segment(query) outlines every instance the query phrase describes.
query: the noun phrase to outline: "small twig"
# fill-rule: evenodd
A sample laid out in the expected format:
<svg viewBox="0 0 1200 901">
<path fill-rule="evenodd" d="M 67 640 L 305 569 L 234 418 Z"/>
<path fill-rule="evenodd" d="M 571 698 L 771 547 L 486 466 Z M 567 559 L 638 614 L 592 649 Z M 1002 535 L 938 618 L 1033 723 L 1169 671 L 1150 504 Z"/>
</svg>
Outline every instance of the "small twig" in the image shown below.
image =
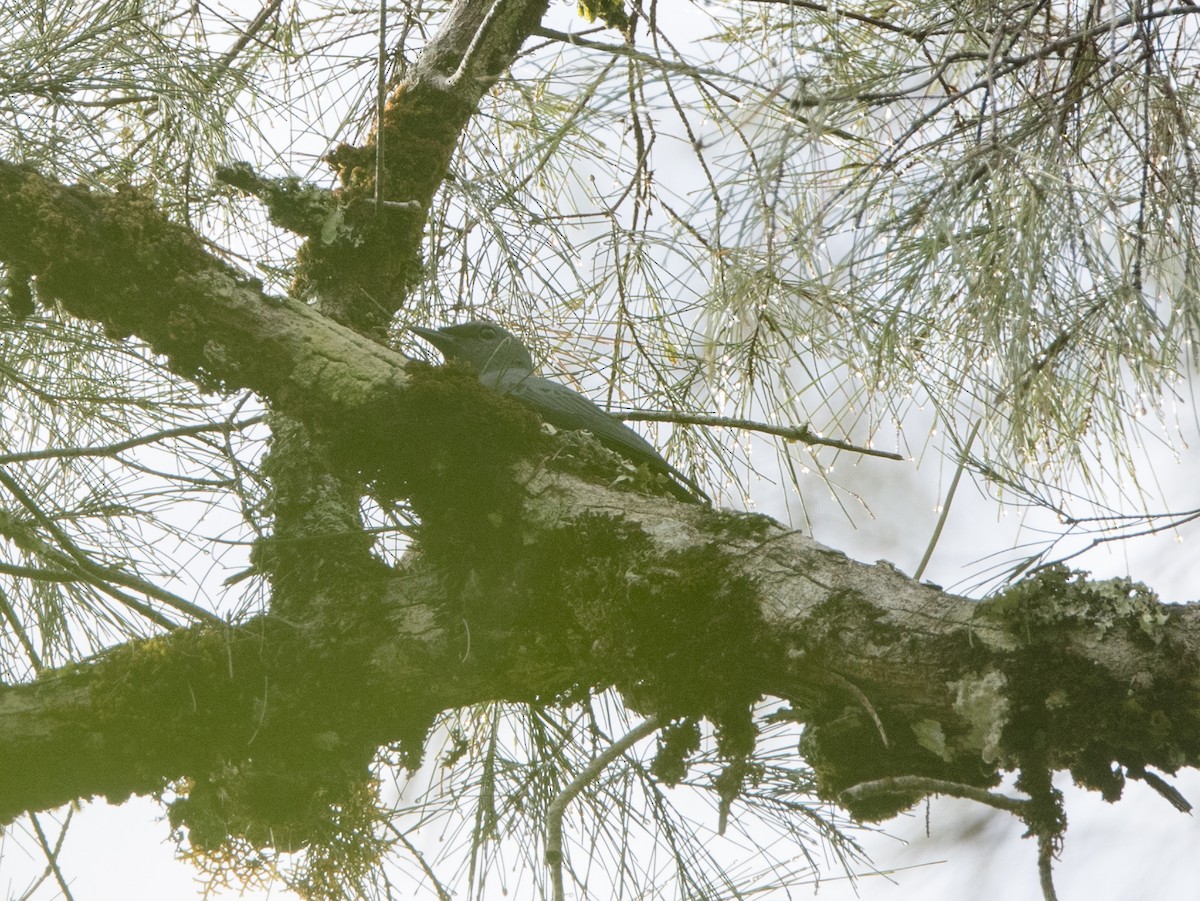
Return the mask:
<svg viewBox="0 0 1200 901">
<path fill-rule="evenodd" d="M 913 576 L 918 582 L 922 577 L 941 535 L 960 481 L 961 476 L 966 466 L 970 451 L 982 421 L 977 419 L 963 447 L 956 470 L 943 503 L 940 515 L 923 556 Z"/>
<path fill-rule="evenodd" d="M 109 444 L 67 448 L 48 448 L 36 451 L 20 452 L 0 455 L 0 465 L 47 459 L 69 459 L 87 456 L 113 457 L 121 452 L 171 438 L 196 436 L 209 432 L 219 432 L 225 434 L 265 421 L 265 416 L 259 415 L 235 422 L 206 423 L 163 430 Z"/>
<path fill-rule="evenodd" d="M 831 671 L 825 674 L 839 686 L 854 695 L 873 721 L 881 738 L 882 743 L 885 748 L 890 747 L 888 738 L 880 717 L 866 694 L 854 683 L 837 673 Z"/>
<path fill-rule="evenodd" d="M 0 591 L 0 613 L 18 639 L 30 662 L 35 672 L 40 673 L 44 667 L 43 661 L 37 651 L 28 632 L 14 608 L 12 607 L 4 593 Z"/>
<path fill-rule="evenodd" d="M 909 794 L 913 793 L 936 794 L 972 800 L 990 807 L 1010 813 L 1028 824 L 1036 806 L 1034 801 L 1011 797 L 969 785 L 919 776 L 898 776 L 861 783 L 850 787 L 840 793 L 841 798 L 850 801 L 857 800 L 875 794 Z M 1038 845 L 1038 868 L 1043 897 L 1047 901 L 1058 901 L 1052 878 L 1053 859 L 1055 852 L 1056 835 L 1036 833 Z"/>
<path fill-rule="evenodd" d="M 383 194 L 384 144 L 384 118 L 386 102 L 385 70 L 387 57 L 386 32 L 386 0 L 379 0 L 379 10 L 376 97 L 376 146 L 374 198 L 377 208 L 381 208 L 384 202 Z"/>
<path fill-rule="evenodd" d="M 267 21 L 281 6 L 283 0 L 270 0 L 259 12 L 255 18 L 221 59 L 218 65 L 222 68 L 227 68 L 232 65 L 236 58 L 245 47 L 265 25 Z"/>
<path fill-rule="evenodd" d="M 1038 835 L 1038 867 L 1040 883 L 1044 901 L 1057 901 L 1057 895 L 1053 882 L 1053 869 L 1054 841 L 1051 836 Z"/>
<path fill-rule="evenodd" d="M 50 845 L 39 821 L 36 814 L 31 813 L 30 819 L 36 834 L 38 842 L 42 849 L 47 861 L 47 874 L 53 874 L 63 896 L 68 901 L 73 898 L 65 878 L 58 864 L 58 860 L 71 818 L 71 812 L 68 810 L 67 819 L 53 848 Z"/>
<path fill-rule="evenodd" d="M 385 826 L 410 853 L 424 872 L 432 885 L 440 901 L 451 901 L 453 895 L 441 883 L 425 858 L 424 854 L 407 838 L 406 834 L 389 821 Z"/>
<path fill-rule="evenodd" d="M 148 605 L 113 588 L 111 583 L 130 588 L 203 622 L 224 623 L 222 619 L 211 612 L 142 578 L 96 562 L 73 542 L 70 538 L 14 479 L 0 469 L 0 483 L 58 543 L 63 551 L 53 555 L 56 563 L 78 570 L 85 580 L 165 628 L 173 628 L 178 625 Z"/>
<path fill-rule="evenodd" d="M 825 438 L 816 434 L 807 426 L 778 426 L 747 419 L 716 416 L 635 411 L 613 413 L 620 419 L 631 421 L 649 421 L 739 429 L 774 435 L 790 441 L 799 441 L 806 444 L 826 446 L 855 453 L 903 462 L 904 457 L 897 453 L 862 447 L 836 439 Z"/>
<path fill-rule="evenodd" d="M 647 53 L 641 52 L 627 44 L 616 44 L 593 41 L 578 34 L 564 32 L 542 26 L 532 29 L 533 35 L 554 41 L 624 57 L 667 71 L 678 72 L 704 82 L 726 97 L 736 102 L 741 101 L 741 97 L 712 83 L 709 79 L 716 77 L 721 77 L 747 88 L 758 88 L 758 84 L 733 73 L 719 69 L 696 66 L 680 61 L 672 61 Z"/>
<path fill-rule="evenodd" d="M 0 563 L 0 574 L 37 581 L 50 582 L 72 582 L 77 581 L 81 578 L 76 572 L 63 568 L 57 569 Z"/>
<path fill-rule="evenodd" d="M 422 209 L 422 202 L 415 200 L 400 201 L 390 200 L 380 200 L 376 202 L 377 206 L 384 209 L 407 210 L 418 210 Z"/>
<path fill-rule="evenodd" d="M 479 26 L 473 35 L 454 72 L 448 77 L 441 79 L 443 89 L 453 89 L 459 85 L 476 61 L 475 57 L 483 40 L 484 35 L 500 12 L 505 0 L 493 0 L 492 4 Z"/>
<path fill-rule="evenodd" d="M 827 4 L 802 0 L 755 0 L 755 2 L 771 3 L 828 14 L 835 14 L 840 19 L 845 19 L 867 25 L 880 30 L 911 38 L 922 43 L 935 33 L 932 29 L 915 29 L 902 26 L 888 20 L 847 9 L 837 4 Z"/>
<path fill-rule="evenodd" d="M 258 716 L 257 720 L 254 724 L 253 730 L 246 743 L 247 747 L 253 744 L 263 725 L 267 717 L 268 709 L 268 703 L 270 692 L 269 677 L 264 675 L 263 680 L 263 691 L 261 697 L 261 701 L 256 705 L 258 708 Z"/>
<path fill-rule="evenodd" d="M 1127 766 L 1126 771 L 1130 777 L 1144 782 L 1177 810 L 1183 813 L 1191 813 L 1192 805 L 1182 793 L 1176 788 L 1152 771 L 1146 770 L 1144 766 Z"/>
<path fill-rule="evenodd" d="M 565 901 L 565 891 L 563 877 L 562 821 L 566 808 L 577 795 L 610 764 L 637 742 L 655 732 L 660 724 L 660 717 L 656 714 L 650 716 L 593 759 L 552 801 L 547 810 L 547 834 L 545 860 L 551 870 L 554 901 Z"/>
<path fill-rule="evenodd" d="M 973 786 L 949 781 L 918 776 L 897 776 L 860 783 L 843 790 L 839 795 L 848 800 L 856 800 L 874 794 L 908 794 L 913 793 L 938 794 L 971 800 L 1023 817 L 1028 811 L 1031 801 L 995 793 Z"/>
</svg>

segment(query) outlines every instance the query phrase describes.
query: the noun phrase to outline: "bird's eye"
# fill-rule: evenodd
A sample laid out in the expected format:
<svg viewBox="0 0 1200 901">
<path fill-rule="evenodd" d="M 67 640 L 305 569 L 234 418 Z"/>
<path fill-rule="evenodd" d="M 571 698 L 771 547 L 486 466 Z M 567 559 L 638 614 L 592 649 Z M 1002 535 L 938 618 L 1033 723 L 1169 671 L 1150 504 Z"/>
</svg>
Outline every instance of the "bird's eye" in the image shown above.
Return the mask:
<svg viewBox="0 0 1200 901">
<path fill-rule="evenodd" d="M 496 330 L 491 327 L 485 327 L 480 330 L 480 337 L 486 340 L 492 340 L 496 335 Z"/>
</svg>

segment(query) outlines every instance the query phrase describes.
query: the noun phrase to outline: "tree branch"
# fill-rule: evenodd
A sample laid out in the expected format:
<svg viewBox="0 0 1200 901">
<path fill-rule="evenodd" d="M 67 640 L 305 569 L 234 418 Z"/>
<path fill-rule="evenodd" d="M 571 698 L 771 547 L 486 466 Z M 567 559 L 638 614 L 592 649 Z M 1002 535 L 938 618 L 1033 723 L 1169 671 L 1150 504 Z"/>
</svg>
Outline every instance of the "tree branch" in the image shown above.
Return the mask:
<svg viewBox="0 0 1200 901">
<path fill-rule="evenodd" d="M 986 797 L 1004 769 L 1018 769 L 1030 746 L 1051 769 L 1069 769 L 1079 782 L 1113 793 L 1114 767 L 1151 765 L 1165 771 L 1200 763 L 1200 608 L 1160 605 L 1144 590 L 1123 582 L 1091 583 L 1062 572 L 1045 574 L 992 603 L 974 602 L 908 579 L 888 564 L 862 565 L 762 517 L 719 513 L 607 488 L 530 465 L 520 474 L 525 493 L 518 542 L 503 545 L 503 567 L 490 569 L 481 547 L 469 581 L 442 567 L 433 540 L 401 570 L 367 567 L 342 579 L 341 594 L 307 609 L 300 623 L 265 616 L 237 627 L 197 627 L 116 649 L 89 663 L 0 690 L 0 772 L 20 772 L 23 779 L 0 781 L 0 816 L 55 806 L 77 797 L 154 791 L 180 775 L 211 773 L 253 751 L 255 760 L 340 772 L 396 739 L 415 743 L 436 712 L 478 702 L 555 697 L 582 684 L 597 692 L 614 685 L 651 716 L 707 716 L 719 724 L 766 694 L 791 701 L 791 717 L 805 722 L 803 751 L 816 770 L 822 795 L 874 819 L 906 808 L 931 790 Z M 1137 707 L 1154 729 L 1132 729 L 1127 710 Z M 464 618 L 470 625 L 470 655 L 465 655 Z M 496 540 L 477 524 L 476 541 Z"/>
<path fill-rule="evenodd" d="M 633 421 L 655 421 L 754 431 L 777 436 L 811 445 L 821 445 L 864 455 L 899 461 L 905 458 L 900 454 L 857 445 L 837 439 L 827 438 L 818 435 L 807 426 L 780 426 L 742 418 L 676 413 L 662 413 L 638 411 L 616 413 L 621 419 Z"/>
<path fill-rule="evenodd" d="M 565 890 L 563 876 L 564 857 L 562 839 L 562 821 L 567 807 L 575 797 L 607 767 L 640 740 L 647 737 L 657 730 L 661 722 L 660 716 L 651 716 L 644 720 L 590 761 L 554 799 L 548 807 L 546 817 L 546 861 L 551 870 L 554 901 L 565 901 Z"/>
<path fill-rule="evenodd" d="M 427 212 L 446 175 L 453 154 L 480 101 L 513 60 L 544 14 L 549 0 L 455 0 L 440 27 L 388 98 L 382 119 L 363 146 L 341 145 L 325 158 L 338 172 L 343 186 L 339 195 L 344 215 L 336 240 L 314 239 L 307 243 L 298 280 L 304 296 L 319 297 L 326 316 L 384 341 L 387 326 L 421 272 L 420 249 Z"/>
<path fill-rule="evenodd" d="M 231 390 L 246 388 L 282 404 L 318 399 L 328 407 L 353 408 L 367 402 L 372 394 L 406 384 L 406 358 L 333 322 L 308 305 L 264 294 L 259 285 L 209 253 L 187 229 L 165 221 L 159 211 L 131 190 L 108 195 L 59 184 L 28 168 L 0 161 L 0 204 L 7 212 L 0 220 L 0 262 L 26 264 L 44 296 L 55 298 L 74 316 L 103 324 L 112 335 L 135 335 L 167 358 L 171 370 L 203 387 Z"/>
</svg>

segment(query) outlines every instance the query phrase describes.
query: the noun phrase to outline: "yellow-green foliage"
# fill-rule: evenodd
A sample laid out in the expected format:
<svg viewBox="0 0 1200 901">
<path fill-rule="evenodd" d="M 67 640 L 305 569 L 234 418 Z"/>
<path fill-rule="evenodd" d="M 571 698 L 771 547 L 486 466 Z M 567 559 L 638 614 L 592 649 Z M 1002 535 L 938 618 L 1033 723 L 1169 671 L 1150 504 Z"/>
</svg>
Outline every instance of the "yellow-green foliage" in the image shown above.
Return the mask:
<svg viewBox="0 0 1200 901">
<path fill-rule="evenodd" d="M 620 30 L 627 28 L 629 24 L 629 16 L 620 0 L 577 0 L 577 9 L 580 15 L 590 22 L 600 20 L 610 27 Z"/>
</svg>

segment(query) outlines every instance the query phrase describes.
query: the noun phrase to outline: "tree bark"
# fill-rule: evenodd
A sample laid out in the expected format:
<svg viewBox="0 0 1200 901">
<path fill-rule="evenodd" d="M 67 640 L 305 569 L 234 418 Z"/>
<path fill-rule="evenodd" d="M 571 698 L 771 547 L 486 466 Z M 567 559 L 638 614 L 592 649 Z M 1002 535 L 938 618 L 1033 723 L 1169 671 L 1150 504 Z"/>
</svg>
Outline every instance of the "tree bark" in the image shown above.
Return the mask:
<svg viewBox="0 0 1200 901">
<path fill-rule="evenodd" d="M 415 555 L 401 569 L 368 568 L 342 598 L 309 609 L 307 622 L 284 622 L 268 615 L 227 629 L 200 626 L 125 646 L 93 661 L 0 690 L 0 813 L 4 818 L 94 794 L 120 798 L 241 761 L 271 759 L 272 770 L 364 768 L 375 746 L 403 740 L 415 748 L 429 719 L 441 710 L 485 701 L 551 699 L 573 689 L 618 687 L 631 707 L 666 717 L 707 716 L 731 732 L 741 729 L 750 704 L 763 694 L 785 698 L 806 728 L 805 751 L 825 794 L 863 817 L 886 817 L 921 796 L 910 781 L 890 790 L 880 779 L 917 776 L 975 787 L 994 785 L 1003 769 L 1071 769 L 1084 784 L 1119 795 L 1122 765 L 1138 775 L 1149 765 L 1168 772 L 1200 761 L 1196 718 L 1200 623 L 1196 608 L 1159 605 L 1148 593 L 1122 582 L 1092 584 L 1055 571 L 992 602 L 978 603 L 908 579 L 887 563 L 864 565 L 760 516 L 711 511 L 524 464 L 512 474 L 523 490 L 519 543 L 507 545 L 502 560 L 477 552 L 469 572 L 435 563 L 437 548 Z M 879 784 L 877 793 L 844 792 L 865 781 Z"/>
</svg>

